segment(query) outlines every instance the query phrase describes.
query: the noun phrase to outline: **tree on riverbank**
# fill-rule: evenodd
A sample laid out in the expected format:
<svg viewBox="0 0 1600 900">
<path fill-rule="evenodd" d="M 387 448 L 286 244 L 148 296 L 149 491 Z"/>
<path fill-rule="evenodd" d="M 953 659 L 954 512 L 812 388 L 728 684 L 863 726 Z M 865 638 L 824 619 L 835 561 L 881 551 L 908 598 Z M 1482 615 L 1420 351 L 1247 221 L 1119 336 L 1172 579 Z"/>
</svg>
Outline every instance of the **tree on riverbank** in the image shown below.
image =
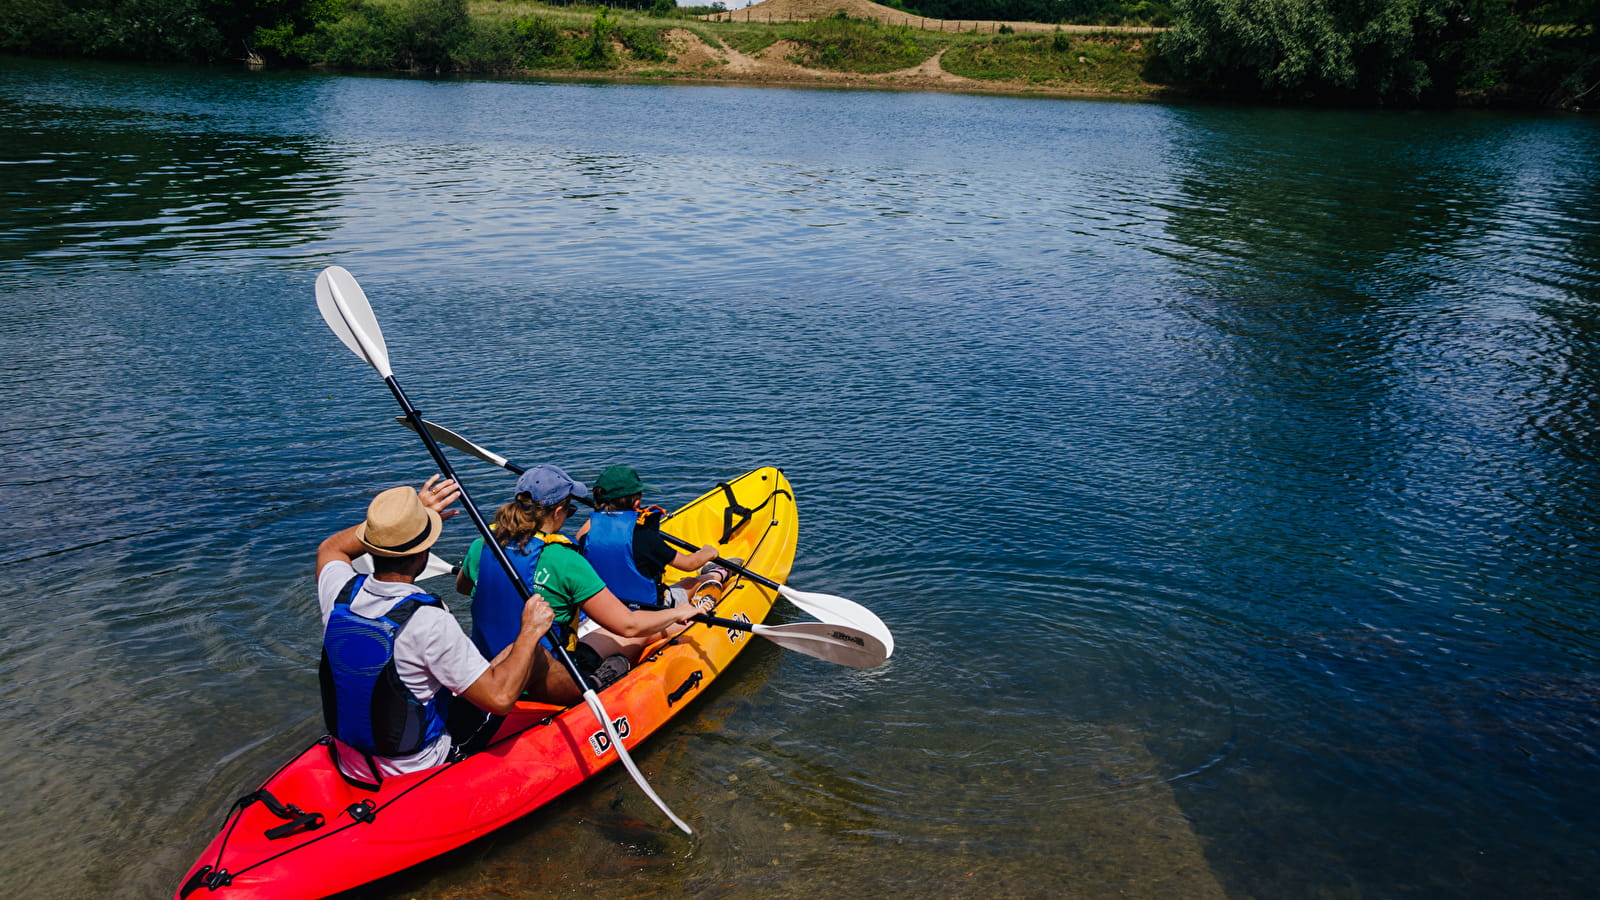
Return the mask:
<svg viewBox="0 0 1600 900">
<path fill-rule="evenodd" d="M 1449 105 L 1464 94 L 1483 97 L 1521 93 L 1548 105 L 1574 105 L 1590 92 L 1600 65 L 1595 23 L 1600 20 L 1600 0 L 1568 0 L 1536 4 L 1527 0 L 1177 0 L 1177 25 L 1162 39 L 1161 53 L 1174 72 L 1198 87 L 1230 95 L 1282 101 Z"/>
<path fill-rule="evenodd" d="M 308 29 L 342 0 L 8 0 L 0 5 L 0 50 L 57 56 L 164 61 L 199 61 L 244 56 L 261 31 L 277 30 L 287 32 Z"/>
</svg>

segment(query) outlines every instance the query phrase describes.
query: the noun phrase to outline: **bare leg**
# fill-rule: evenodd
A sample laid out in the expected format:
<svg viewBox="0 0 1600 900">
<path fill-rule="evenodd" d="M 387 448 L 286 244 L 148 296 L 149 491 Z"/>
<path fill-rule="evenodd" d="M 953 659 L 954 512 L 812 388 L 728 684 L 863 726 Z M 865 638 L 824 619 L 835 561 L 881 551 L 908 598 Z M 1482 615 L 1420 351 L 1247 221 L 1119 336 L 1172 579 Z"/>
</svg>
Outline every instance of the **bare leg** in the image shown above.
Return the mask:
<svg viewBox="0 0 1600 900">
<path fill-rule="evenodd" d="M 602 659 L 614 655 L 621 655 L 628 659 L 630 665 L 637 662 L 644 648 L 660 640 L 660 634 L 631 638 L 626 638 L 612 633 L 603 628 L 596 628 L 584 636 L 581 641 L 595 650 Z"/>
<path fill-rule="evenodd" d="M 582 693 L 564 666 L 557 663 L 549 652 L 541 646 L 536 656 L 534 668 L 525 687 L 526 694 L 537 701 L 565 706 L 576 704 L 582 699 Z"/>
</svg>

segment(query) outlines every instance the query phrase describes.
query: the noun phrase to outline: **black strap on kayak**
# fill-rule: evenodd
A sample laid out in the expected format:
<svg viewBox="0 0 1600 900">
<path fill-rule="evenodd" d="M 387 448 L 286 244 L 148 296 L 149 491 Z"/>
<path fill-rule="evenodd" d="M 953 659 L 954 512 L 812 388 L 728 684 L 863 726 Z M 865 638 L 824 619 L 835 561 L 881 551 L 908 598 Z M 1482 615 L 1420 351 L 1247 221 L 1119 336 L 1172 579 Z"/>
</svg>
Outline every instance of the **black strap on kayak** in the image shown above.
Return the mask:
<svg viewBox="0 0 1600 900">
<path fill-rule="evenodd" d="M 724 482 L 717 485 L 723 492 L 727 502 L 724 512 L 724 525 L 722 537 L 717 543 L 724 543 L 749 522 L 755 514 L 772 503 L 774 499 L 780 496 L 786 496 L 793 499 L 789 492 L 782 490 L 772 490 L 763 502 L 755 507 L 746 507 L 739 505 L 730 484 Z"/>
<path fill-rule="evenodd" d="M 717 543 L 726 543 L 738 529 L 743 527 L 760 507 L 749 509 L 738 504 L 737 499 L 730 484 L 721 481 L 718 486 L 724 493 L 727 503 L 724 512 L 724 527 L 722 536 Z M 768 503 L 772 499 L 769 494 Z"/>
<path fill-rule="evenodd" d="M 281 815 L 273 804 L 285 811 L 300 812 L 292 805 L 284 805 L 263 788 L 237 801 L 230 810 L 222 841 L 217 851 L 218 866 L 206 865 L 197 870 L 180 889 L 179 897 L 184 898 L 201 887 L 213 890 L 226 886 L 235 878 L 258 867 L 348 829 L 372 822 L 380 810 L 400 800 L 412 791 L 421 787 L 454 766 L 453 762 L 439 766 L 380 806 L 369 800 L 353 804 L 344 811 L 351 819 L 349 823 L 330 828 L 303 842 L 287 847 L 279 852 L 255 861 L 233 873 L 219 867 L 229 839 L 243 809 L 257 800 L 267 803 L 269 810 Z M 325 736 L 316 743 L 328 743 L 330 738 Z M 317 828 L 322 824 L 320 814 L 312 814 L 319 820 Z M 280 830 L 276 828 L 268 831 L 268 838 L 273 836 L 270 832 Z"/>
<path fill-rule="evenodd" d="M 234 803 L 234 809 L 241 811 L 253 803 L 260 801 L 278 818 L 286 820 L 286 824 L 267 829 L 264 834 L 268 839 L 276 840 L 304 831 L 310 831 L 321 827 L 326 823 L 323 814 L 316 812 L 304 812 L 294 805 L 281 803 L 266 788 L 261 788 L 242 797 Z"/>
</svg>

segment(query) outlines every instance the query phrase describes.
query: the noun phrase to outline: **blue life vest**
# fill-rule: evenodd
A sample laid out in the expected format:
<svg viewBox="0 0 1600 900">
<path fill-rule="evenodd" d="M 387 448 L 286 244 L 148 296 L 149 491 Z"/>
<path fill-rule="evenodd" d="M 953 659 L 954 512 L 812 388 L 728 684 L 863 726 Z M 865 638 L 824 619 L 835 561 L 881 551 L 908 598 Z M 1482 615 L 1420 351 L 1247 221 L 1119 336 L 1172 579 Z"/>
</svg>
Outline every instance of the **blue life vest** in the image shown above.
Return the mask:
<svg viewBox="0 0 1600 900">
<path fill-rule="evenodd" d="M 636 566 L 633 551 L 633 537 L 638 519 L 638 512 L 631 510 L 607 512 L 596 511 L 589 516 L 589 528 L 583 548 L 584 555 L 612 593 L 627 604 L 656 605 L 659 601 L 659 583 L 643 575 Z"/>
<path fill-rule="evenodd" d="M 525 602 L 487 546 L 482 546 L 472 596 L 472 640 L 486 659 L 492 660 L 502 650 L 514 642 L 520 633 L 522 614 Z M 525 552 L 514 547 L 504 547 L 505 552 L 525 584 L 532 586 L 536 564 L 546 543 L 536 539 L 529 541 Z"/>
<path fill-rule="evenodd" d="M 418 700 L 400 679 L 394 657 L 395 642 L 417 609 L 425 605 L 443 608 L 438 598 L 423 592 L 407 596 L 379 618 L 366 618 L 352 612 L 349 604 L 368 576 L 358 575 L 345 585 L 337 597 L 325 631 L 320 675 L 325 723 L 330 735 L 370 757 L 407 757 L 420 751 L 445 732 L 445 713 L 452 694 L 442 688 L 428 704 Z"/>
</svg>

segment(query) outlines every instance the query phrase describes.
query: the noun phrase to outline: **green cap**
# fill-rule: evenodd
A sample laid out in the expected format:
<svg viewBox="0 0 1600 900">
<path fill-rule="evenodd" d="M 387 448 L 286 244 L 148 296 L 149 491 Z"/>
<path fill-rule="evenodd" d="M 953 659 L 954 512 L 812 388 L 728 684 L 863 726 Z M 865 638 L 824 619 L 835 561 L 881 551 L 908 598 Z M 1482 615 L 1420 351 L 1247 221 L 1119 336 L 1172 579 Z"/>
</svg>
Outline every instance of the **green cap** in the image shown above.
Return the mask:
<svg viewBox="0 0 1600 900">
<path fill-rule="evenodd" d="M 593 484 L 593 491 L 596 499 L 613 499 L 642 493 L 654 489 L 642 483 L 635 469 L 631 467 L 618 465 L 606 468 Z"/>
</svg>

